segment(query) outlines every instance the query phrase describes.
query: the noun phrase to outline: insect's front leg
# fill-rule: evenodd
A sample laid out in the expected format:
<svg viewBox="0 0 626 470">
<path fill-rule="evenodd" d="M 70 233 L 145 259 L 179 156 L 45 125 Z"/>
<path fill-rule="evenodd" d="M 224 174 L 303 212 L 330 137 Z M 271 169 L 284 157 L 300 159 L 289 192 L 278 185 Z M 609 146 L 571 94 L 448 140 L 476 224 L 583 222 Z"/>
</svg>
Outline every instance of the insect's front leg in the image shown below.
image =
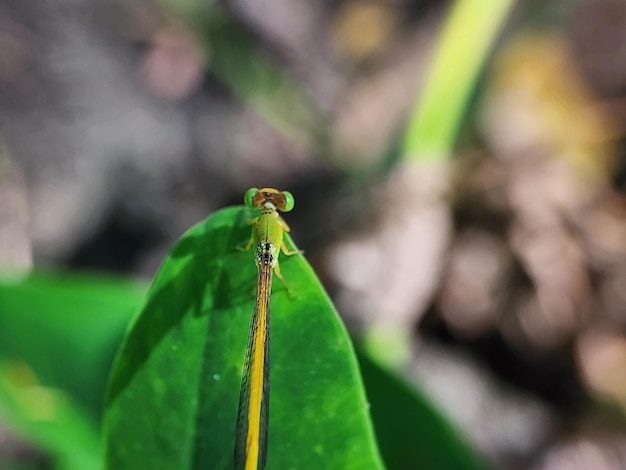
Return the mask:
<svg viewBox="0 0 626 470">
<path fill-rule="evenodd" d="M 250 238 L 247 243 L 243 246 L 237 246 L 236 248 L 241 251 L 249 251 L 255 241 L 255 237 L 254 235 L 255 231 L 253 228 Z M 247 225 L 252 225 L 256 224 L 259 218 L 257 217 L 255 218 L 251 218 L 246 221 Z"/>
<path fill-rule="evenodd" d="M 286 245 L 284 241 L 281 244 L 281 249 L 282 253 L 288 256 L 294 255 L 297 254 L 302 254 L 305 252 L 302 250 L 297 249 L 295 250 L 289 250 Z"/>
</svg>

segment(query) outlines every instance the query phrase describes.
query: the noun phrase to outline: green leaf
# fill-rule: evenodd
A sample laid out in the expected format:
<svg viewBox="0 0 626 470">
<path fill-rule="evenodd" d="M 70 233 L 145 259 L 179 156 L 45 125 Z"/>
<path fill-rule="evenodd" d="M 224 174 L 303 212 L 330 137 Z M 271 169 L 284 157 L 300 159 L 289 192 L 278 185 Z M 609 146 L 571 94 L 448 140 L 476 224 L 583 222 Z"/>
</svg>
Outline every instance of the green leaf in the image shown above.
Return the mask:
<svg viewBox="0 0 626 470">
<path fill-rule="evenodd" d="M 146 289 L 140 283 L 97 276 L 45 273 L 37 273 L 18 281 L 7 279 L 0 280 L 0 356 L 11 360 L 18 359 L 28 364 L 43 385 L 65 390 L 95 421 L 99 420 L 102 408 L 106 378 L 121 336 L 127 326 L 129 317 L 139 306 Z"/>
<path fill-rule="evenodd" d="M 510 10 L 515 3 L 511 0 L 457 0 L 452 6 L 436 46 L 423 90 L 418 99 L 404 136 L 403 145 L 404 158 L 422 160 L 438 159 L 445 160 L 451 156 L 461 122 L 471 95 L 489 52 Z"/>
<path fill-rule="evenodd" d="M 370 358 L 362 348 L 356 347 L 371 407 L 371 412 L 375 427 L 381 454 L 388 470 L 411 470 L 417 468 L 424 470 L 484 470 L 490 467 L 463 439 L 451 424 L 444 419 L 441 414 L 419 390 L 409 385 Z"/>
<path fill-rule="evenodd" d="M 33 372 L 25 363 L 17 361 L 0 361 L 0 418 L 2 422 L 27 440 L 50 453 L 54 458 L 55 464 L 54 468 L 60 470 L 96 470 L 101 468 L 100 446 L 98 430 L 93 421 L 69 396 L 59 390 L 41 386 L 37 381 Z"/>
<path fill-rule="evenodd" d="M 62 273 L 38 273 L 19 280 L 5 278 L 0 281 L 0 420 L 12 430 L 50 455 L 55 462 L 54 469 L 85 470 L 101 468 L 101 454 L 98 424 L 104 399 L 105 382 L 114 355 L 130 317 L 139 305 L 145 291 L 141 284 L 119 279 Z"/>
<path fill-rule="evenodd" d="M 105 419 L 106 465 L 108 469 L 231 469 L 241 374 L 253 306 L 256 271 L 252 253 L 238 250 L 251 236 L 243 208 L 236 207 L 222 210 L 197 225 L 184 235 L 166 259 L 150 290 L 145 306 L 129 332 L 112 373 Z M 271 386 L 269 438 L 267 469 L 307 468 L 374 469 L 382 467 L 374 439 L 365 395 L 353 349 L 344 327 L 309 265 L 301 255 L 281 256 L 281 271 L 296 297 L 291 299 L 280 282 L 275 282 L 272 295 Z M 287 246 L 294 247 L 287 236 Z"/>
</svg>

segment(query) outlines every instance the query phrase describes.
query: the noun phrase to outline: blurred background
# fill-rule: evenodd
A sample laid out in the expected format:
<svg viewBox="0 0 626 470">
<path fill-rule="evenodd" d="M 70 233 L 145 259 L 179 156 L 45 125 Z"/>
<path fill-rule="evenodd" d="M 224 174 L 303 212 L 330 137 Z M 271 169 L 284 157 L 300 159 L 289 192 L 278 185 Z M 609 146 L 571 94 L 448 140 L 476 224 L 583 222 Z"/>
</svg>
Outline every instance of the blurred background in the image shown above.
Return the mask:
<svg viewBox="0 0 626 470">
<path fill-rule="evenodd" d="M 324 283 L 348 327 L 376 357 L 421 389 L 496 469 L 626 469 L 626 3 L 621 0 L 481 1 L 385 0 L 291 1 L 105 0 L 0 0 L 0 266 L 13 275 L 41 269 L 105 273 L 149 281 L 171 246 L 186 229 L 219 208 L 240 202 L 247 187 L 275 187 L 293 192 L 297 207 L 287 216 L 295 240 Z M 3 428 L 0 432 L 0 469 L 39 457 L 38 450 Z"/>
</svg>

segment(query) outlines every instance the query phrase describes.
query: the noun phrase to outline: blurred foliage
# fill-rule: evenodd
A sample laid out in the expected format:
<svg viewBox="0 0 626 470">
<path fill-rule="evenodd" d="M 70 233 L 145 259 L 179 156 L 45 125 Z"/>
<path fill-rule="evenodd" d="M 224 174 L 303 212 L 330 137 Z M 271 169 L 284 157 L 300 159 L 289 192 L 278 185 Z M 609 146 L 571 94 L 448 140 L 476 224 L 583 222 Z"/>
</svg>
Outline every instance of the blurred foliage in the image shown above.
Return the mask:
<svg viewBox="0 0 626 470">
<path fill-rule="evenodd" d="M 406 131 L 403 144 L 403 153 L 407 158 L 445 159 L 452 155 L 453 148 L 461 121 L 466 112 L 468 102 L 487 55 L 490 51 L 513 2 L 512 0 L 502 0 L 487 2 L 479 0 L 457 1 L 450 12 L 433 53 L 433 61 L 429 68 L 428 77 L 423 92 L 420 96 Z"/>
<path fill-rule="evenodd" d="M 371 414 L 377 433 L 378 443 L 388 469 L 409 469 L 414 468 L 451 470 L 456 469 L 478 470 L 489 468 L 486 462 L 477 455 L 446 420 L 442 418 L 427 397 L 379 364 L 361 348 L 356 347 L 364 383 L 371 408 Z"/>
<path fill-rule="evenodd" d="M 143 297 L 145 289 L 140 283 L 120 279 L 74 274 L 37 273 L 23 279 L 5 278 L 0 285 L 0 355 L 1 359 L 0 406 L 3 422 L 28 441 L 47 451 L 60 469 L 93 469 L 101 467 L 100 454 L 99 424 L 103 408 L 103 393 L 114 355 L 129 320 Z"/>
<path fill-rule="evenodd" d="M 100 420 L 102 411 L 102 393 L 107 377 L 107 373 L 130 314 L 136 310 L 139 299 L 143 296 L 144 288 L 139 283 L 102 277 L 74 275 L 35 274 L 28 276 L 27 281 L 5 281 L 0 287 L 0 313 L 3 327 L 0 332 L 0 353 L 5 357 L 24 360 L 33 370 L 38 380 L 43 386 L 67 390 L 96 423 Z"/>
</svg>

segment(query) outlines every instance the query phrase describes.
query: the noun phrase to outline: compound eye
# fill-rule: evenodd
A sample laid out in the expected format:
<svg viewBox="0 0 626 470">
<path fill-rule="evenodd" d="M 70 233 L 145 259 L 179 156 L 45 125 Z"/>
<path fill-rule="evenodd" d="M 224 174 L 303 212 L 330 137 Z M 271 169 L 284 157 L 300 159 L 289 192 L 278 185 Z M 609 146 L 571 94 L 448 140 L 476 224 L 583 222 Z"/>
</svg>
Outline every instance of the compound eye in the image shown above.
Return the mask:
<svg viewBox="0 0 626 470">
<path fill-rule="evenodd" d="M 255 207 L 254 204 L 254 199 L 258 192 L 258 188 L 251 188 L 246 191 L 246 192 L 244 196 L 244 203 L 246 207 L 251 208 Z"/>
<path fill-rule="evenodd" d="M 291 211 L 294 207 L 295 203 L 295 199 L 291 193 L 287 191 L 284 191 L 281 193 L 284 198 L 285 202 L 283 207 L 279 209 L 283 212 L 287 212 Z"/>
</svg>

